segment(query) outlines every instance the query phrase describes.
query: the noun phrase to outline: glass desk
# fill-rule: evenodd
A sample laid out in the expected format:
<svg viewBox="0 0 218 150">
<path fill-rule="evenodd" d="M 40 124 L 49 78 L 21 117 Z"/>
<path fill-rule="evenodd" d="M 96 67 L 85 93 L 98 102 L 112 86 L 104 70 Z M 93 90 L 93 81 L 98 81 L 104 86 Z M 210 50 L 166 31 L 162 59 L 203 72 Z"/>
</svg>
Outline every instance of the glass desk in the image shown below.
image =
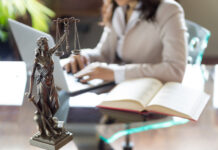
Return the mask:
<svg viewBox="0 0 218 150">
<path fill-rule="evenodd" d="M 110 144 L 122 137 L 125 136 L 125 145 L 123 145 L 124 149 L 132 149 L 130 141 L 130 134 L 137 133 L 150 130 L 155 130 L 163 128 L 167 128 L 172 126 L 185 124 L 189 122 L 189 120 L 176 117 L 171 117 L 158 114 L 151 113 L 143 114 L 138 114 L 130 112 L 119 111 L 93 107 L 75 107 L 75 104 L 74 107 L 70 107 L 68 115 L 66 119 L 66 123 L 67 128 L 73 132 L 81 131 L 76 134 L 83 134 L 89 136 L 91 131 L 87 131 L 87 133 L 83 132 L 81 127 L 86 123 L 86 128 L 90 128 L 90 130 L 94 130 L 98 134 L 93 134 L 93 137 L 100 137 L 101 141 L 95 145 L 95 149 L 105 149 L 106 144 Z M 80 149 L 87 149 L 89 146 L 83 143 L 78 142 L 82 145 Z M 92 128 L 87 125 L 93 125 Z"/>
<path fill-rule="evenodd" d="M 159 117 L 159 119 L 145 120 L 145 124 L 140 121 L 144 117 L 138 117 L 138 122 L 130 123 L 133 121 L 122 121 L 126 118 L 119 118 L 119 120 L 114 120 L 113 117 L 103 117 L 104 112 L 94 107 L 70 107 L 69 101 L 63 101 L 68 97 L 64 94 L 60 92 L 61 106 L 62 106 L 57 114 L 60 120 L 66 120 L 66 128 L 70 130 L 74 133 L 74 140 L 62 148 L 63 150 L 90 149 L 99 149 L 99 143 L 94 143 L 99 141 L 99 137 L 115 149 L 122 149 L 122 142 L 125 141 L 126 135 L 131 134 L 131 140 L 134 144 L 134 149 L 140 150 L 141 149 L 158 150 L 156 149 L 167 150 L 171 149 L 174 150 L 180 150 L 184 149 L 191 150 L 196 149 L 201 150 L 210 149 L 214 150 L 218 148 L 218 111 L 212 106 L 214 79 L 213 75 L 214 71 L 214 66 L 207 66 L 205 72 L 208 73 L 208 80 L 204 83 L 204 88 L 207 93 L 211 95 L 211 99 L 202 114 L 198 122 L 194 122 L 185 120 L 179 120 Z M 29 145 L 29 138 L 37 131 L 35 122 L 33 121 L 33 117 L 35 110 L 34 106 L 28 101 L 24 100 L 22 104 L 18 105 L 0 105 L 0 149 L 5 150 L 33 150 L 38 148 Z M 130 118 L 128 114 L 123 116 Z M 93 148 L 89 145 L 93 145 L 96 144 Z M 10 94 L 14 94 L 12 90 Z M 164 119 L 161 122 L 160 119 Z M 109 134 L 103 134 L 111 132 Z M 140 132 L 145 131 L 147 132 Z"/>
</svg>

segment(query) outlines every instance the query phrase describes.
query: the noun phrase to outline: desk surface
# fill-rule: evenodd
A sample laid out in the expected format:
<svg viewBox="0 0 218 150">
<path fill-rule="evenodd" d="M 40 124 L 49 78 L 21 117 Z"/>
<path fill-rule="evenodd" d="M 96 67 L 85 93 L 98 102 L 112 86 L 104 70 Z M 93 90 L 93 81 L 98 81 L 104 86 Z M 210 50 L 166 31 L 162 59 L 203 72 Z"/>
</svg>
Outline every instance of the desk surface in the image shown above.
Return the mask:
<svg viewBox="0 0 218 150">
<path fill-rule="evenodd" d="M 211 97 L 211 102 L 210 100 L 206 108 L 203 112 L 198 122 L 190 122 L 186 124 L 178 126 L 174 126 L 170 128 L 166 128 L 162 129 L 149 131 L 140 133 L 132 136 L 132 138 L 136 148 L 141 146 L 146 145 L 146 149 L 152 150 L 156 149 L 167 150 L 171 149 L 174 150 L 186 149 L 191 150 L 196 149 L 201 150 L 210 149 L 214 150 L 218 148 L 218 115 L 217 110 L 213 108 L 212 101 L 213 97 Z M 27 101 L 23 101 L 23 104 L 20 106 L 0 106 L 0 141 L 1 149 L 17 149 L 15 150 L 23 149 L 21 150 L 30 149 L 38 149 L 29 145 L 29 139 L 36 131 L 36 125 L 33 120 L 33 116 L 35 109 L 33 105 Z M 209 78 L 206 82 L 204 87 L 206 92 L 213 96 L 213 80 L 212 75 L 214 71 L 214 66 L 207 66 L 207 70 L 209 71 Z M 71 142 L 62 148 L 64 149 L 77 149 L 75 143 Z M 113 144 L 116 148 L 120 147 L 120 140 L 115 141 Z"/>
</svg>

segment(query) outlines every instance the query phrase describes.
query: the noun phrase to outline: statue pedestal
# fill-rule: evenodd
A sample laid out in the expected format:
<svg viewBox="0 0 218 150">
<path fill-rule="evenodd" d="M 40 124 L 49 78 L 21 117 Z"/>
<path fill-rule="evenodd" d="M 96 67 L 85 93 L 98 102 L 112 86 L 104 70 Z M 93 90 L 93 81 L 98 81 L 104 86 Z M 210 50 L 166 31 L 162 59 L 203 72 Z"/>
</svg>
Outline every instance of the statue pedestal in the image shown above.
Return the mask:
<svg viewBox="0 0 218 150">
<path fill-rule="evenodd" d="M 72 133 L 71 133 L 67 131 L 63 133 L 59 136 L 55 138 L 44 138 L 40 136 L 39 137 L 39 133 L 35 134 L 30 140 L 30 144 L 37 147 L 48 150 L 57 150 L 69 142 L 73 139 L 73 137 Z"/>
</svg>

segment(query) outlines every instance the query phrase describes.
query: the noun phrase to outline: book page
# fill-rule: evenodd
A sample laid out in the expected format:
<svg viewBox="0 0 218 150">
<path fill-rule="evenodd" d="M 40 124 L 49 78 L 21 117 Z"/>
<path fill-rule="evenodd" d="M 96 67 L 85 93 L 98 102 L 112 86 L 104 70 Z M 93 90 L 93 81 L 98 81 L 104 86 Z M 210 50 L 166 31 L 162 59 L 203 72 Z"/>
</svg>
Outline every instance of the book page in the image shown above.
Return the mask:
<svg viewBox="0 0 218 150">
<path fill-rule="evenodd" d="M 198 109 L 196 109 L 196 107 L 199 103 L 203 103 L 206 105 L 208 98 L 204 92 L 197 91 L 193 89 L 186 87 L 179 83 L 175 83 L 171 82 L 172 83 L 166 83 L 156 96 L 154 98 L 149 105 L 149 106 L 156 105 L 162 106 L 178 112 L 181 113 L 185 114 L 192 117 L 193 119 L 193 116 L 196 120 L 199 116 L 195 117 L 192 115 L 195 114 Z M 200 114 L 198 111 L 197 114 L 201 115 Z M 204 99 L 200 98 L 203 97 L 204 97 Z"/>
<path fill-rule="evenodd" d="M 200 100 L 199 101 L 193 109 L 194 111 L 192 113 L 192 115 L 191 115 L 194 120 L 197 120 L 204 109 L 210 97 L 210 96 L 204 93 L 203 92 L 201 97 L 200 95 Z"/>
<path fill-rule="evenodd" d="M 162 84 L 161 82 L 155 79 L 149 78 L 143 78 L 139 79 L 134 79 L 123 82 L 118 85 L 109 93 L 107 98 L 106 101 L 122 101 L 131 100 L 136 101 L 142 105 L 142 106 L 146 106 L 154 96 L 159 90 L 161 88 Z"/>
</svg>

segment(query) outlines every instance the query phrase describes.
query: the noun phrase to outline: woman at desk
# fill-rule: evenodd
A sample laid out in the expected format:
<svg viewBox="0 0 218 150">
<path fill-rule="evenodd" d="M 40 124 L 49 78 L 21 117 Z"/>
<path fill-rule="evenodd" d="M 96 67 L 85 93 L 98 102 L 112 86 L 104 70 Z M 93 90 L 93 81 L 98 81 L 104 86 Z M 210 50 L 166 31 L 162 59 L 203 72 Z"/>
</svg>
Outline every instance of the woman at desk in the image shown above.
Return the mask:
<svg viewBox="0 0 218 150">
<path fill-rule="evenodd" d="M 164 82 L 169 81 L 182 82 L 186 64 L 186 29 L 183 9 L 178 3 L 173 0 L 105 0 L 102 11 L 104 30 L 100 41 L 95 49 L 88 49 L 82 51 L 81 55 L 70 57 L 70 62 L 64 67 L 68 72 L 77 73 L 76 76 L 80 78 L 86 76 L 89 78 L 81 81 L 86 82 L 93 79 L 98 78 L 108 81 L 114 81 L 118 83 L 128 79 L 134 78 L 149 77 L 156 78 Z M 97 65 L 92 62 L 99 62 Z"/>
</svg>

